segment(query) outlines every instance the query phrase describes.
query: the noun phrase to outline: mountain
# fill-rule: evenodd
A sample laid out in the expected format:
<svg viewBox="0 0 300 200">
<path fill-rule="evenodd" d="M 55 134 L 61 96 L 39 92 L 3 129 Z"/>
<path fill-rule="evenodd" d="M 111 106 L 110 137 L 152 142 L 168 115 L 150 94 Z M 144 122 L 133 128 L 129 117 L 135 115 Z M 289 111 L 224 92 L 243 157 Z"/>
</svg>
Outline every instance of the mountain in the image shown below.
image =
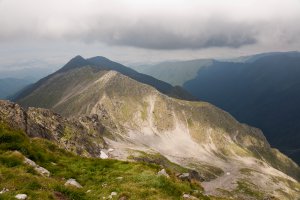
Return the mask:
<svg viewBox="0 0 300 200">
<path fill-rule="evenodd" d="M 300 198 L 300 167 L 276 149 L 271 148 L 263 134 L 260 130 L 240 123 L 227 113 L 209 103 L 193 101 L 189 101 L 173 98 L 162 93 L 150 85 L 138 81 L 117 71 L 109 70 L 113 66 L 106 66 L 105 62 L 96 66 L 83 64 L 72 67 L 70 63 L 47 78 L 38 82 L 34 89 L 16 101 L 26 107 L 43 107 L 59 113 L 65 118 L 71 120 L 77 120 L 83 117 L 95 117 L 106 131 L 102 137 L 105 142 L 106 147 L 100 147 L 100 151 L 109 152 L 111 157 L 122 160 L 135 160 L 166 165 L 170 163 L 196 172 L 202 182 L 205 194 L 237 199 L 262 199 L 266 198 L 289 199 Z M 81 130 L 71 128 L 71 136 Z M 37 121 L 43 124 L 43 117 L 36 117 Z M 54 130 L 58 129 L 53 125 Z"/>
<path fill-rule="evenodd" d="M 6 78 L 9 77 L 19 79 L 27 80 L 31 82 L 32 83 L 37 81 L 43 77 L 44 77 L 55 71 L 59 68 L 59 62 L 56 61 L 56 59 L 51 59 L 51 57 L 48 61 L 37 59 L 28 59 L 30 60 L 24 59 L 12 59 L 14 60 L 7 59 L 7 62 L 3 61 L 1 64 L 0 75 L 0 79 Z"/>
<path fill-rule="evenodd" d="M 101 154 L 100 149 L 105 149 L 105 143 L 102 139 L 106 131 L 95 116 L 76 119 L 67 119 L 46 109 L 32 108 L 25 110 L 18 105 L 7 101 L 0 100 L 0 163 L 1 179 L 0 186 L 1 190 L 0 199 L 15 199 L 17 194 L 27 195 L 28 199 L 83 200 L 106 199 L 130 199 L 134 200 L 145 199 L 162 199 L 171 200 L 187 197 L 191 197 L 209 200 L 223 200 L 219 198 L 203 195 L 203 189 L 196 177 L 190 180 L 182 180 L 174 175 L 178 173 L 187 173 L 189 170 L 168 162 L 168 168 L 169 178 L 157 174 L 163 167 L 155 163 L 119 161 L 114 159 L 95 159 L 90 156 L 96 157 Z M 65 184 L 75 181 L 80 185 Z"/>
<path fill-rule="evenodd" d="M 215 60 L 205 67 L 199 64 L 197 73 L 186 64 L 190 61 L 171 63 L 157 65 L 152 66 L 146 70 L 141 71 L 167 82 L 180 85 L 190 93 L 203 101 L 207 101 L 229 112 L 240 121 L 262 129 L 271 145 L 282 151 L 299 163 L 300 163 L 300 146 L 299 142 L 300 136 L 300 117 L 299 113 L 300 107 L 298 102 L 300 101 L 300 52 L 274 52 L 244 57 L 227 61 L 219 61 Z M 178 82 L 178 77 L 184 70 L 186 74 L 194 74 L 194 76 L 188 76 L 182 75 L 182 80 Z M 172 71 L 173 74 L 178 74 L 174 78 L 167 76 L 168 71 Z M 172 65 L 177 67 L 172 69 Z M 160 73 L 159 77 L 156 73 Z"/>
<path fill-rule="evenodd" d="M 223 59 L 218 59 L 218 61 L 230 62 L 239 63 L 252 63 L 261 58 L 273 56 L 279 56 L 284 55 L 293 56 L 298 56 L 298 53 L 300 52 L 294 51 L 289 51 L 287 52 L 270 52 L 255 54 L 253 55 L 243 56 L 235 58 Z"/>
<path fill-rule="evenodd" d="M 53 78 L 60 73 L 66 72 L 73 69 L 78 69 L 84 67 L 90 66 L 99 71 L 104 70 L 114 70 L 143 83 L 150 85 L 154 87 L 161 92 L 168 95 L 181 99 L 192 100 L 197 99 L 191 95 L 180 87 L 174 87 L 167 83 L 154 78 L 150 76 L 139 73 L 127 67 L 100 56 L 87 59 L 85 59 L 81 56 L 77 56 L 72 59 L 64 66 L 56 72 L 42 79 L 30 87 L 25 90 L 20 94 L 13 99 L 20 99 L 25 96 L 29 94 L 37 88 Z"/>
<path fill-rule="evenodd" d="M 208 66 L 212 64 L 214 60 L 210 59 L 197 59 L 199 60 L 180 61 L 164 62 L 152 65 L 144 65 L 131 67 L 142 73 L 147 74 L 161 80 L 171 84 L 175 86 L 175 85 L 182 86 L 187 80 L 191 80 L 195 78 L 197 76 L 197 72 L 202 68 Z"/>
<path fill-rule="evenodd" d="M 22 79 L 10 78 L 4 78 L 0 79 L 0 99 L 7 99 L 8 97 L 13 95 L 30 84 L 31 84 L 31 82 L 27 80 Z"/>
</svg>

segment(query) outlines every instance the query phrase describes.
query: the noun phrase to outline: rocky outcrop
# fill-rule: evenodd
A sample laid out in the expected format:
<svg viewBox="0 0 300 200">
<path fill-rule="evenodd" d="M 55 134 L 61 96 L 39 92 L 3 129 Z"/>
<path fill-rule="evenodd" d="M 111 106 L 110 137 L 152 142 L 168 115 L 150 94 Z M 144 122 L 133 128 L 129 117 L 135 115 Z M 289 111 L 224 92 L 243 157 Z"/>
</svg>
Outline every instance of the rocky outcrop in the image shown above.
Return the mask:
<svg viewBox="0 0 300 200">
<path fill-rule="evenodd" d="M 53 141 L 61 147 L 80 155 L 94 157 L 99 157 L 102 148 L 103 150 L 107 145 L 103 138 L 104 133 L 107 132 L 99 120 L 97 115 L 85 116 L 74 119 L 76 118 L 67 119 L 58 114 L 46 109 L 38 108 L 29 108 L 26 110 L 22 108 L 17 104 L 8 101 L 0 100 L 0 121 L 15 129 L 24 131 L 29 137 L 38 137 L 47 139 Z"/>
<path fill-rule="evenodd" d="M 201 182 L 205 181 L 205 179 L 204 178 L 200 176 L 198 172 L 194 170 L 190 170 L 189 172 L 183 173 L 177 175 L 178 178 L 184 181 L 186 180 L 187 181 L 191 181 L 193 180 Z"/>
</svg>

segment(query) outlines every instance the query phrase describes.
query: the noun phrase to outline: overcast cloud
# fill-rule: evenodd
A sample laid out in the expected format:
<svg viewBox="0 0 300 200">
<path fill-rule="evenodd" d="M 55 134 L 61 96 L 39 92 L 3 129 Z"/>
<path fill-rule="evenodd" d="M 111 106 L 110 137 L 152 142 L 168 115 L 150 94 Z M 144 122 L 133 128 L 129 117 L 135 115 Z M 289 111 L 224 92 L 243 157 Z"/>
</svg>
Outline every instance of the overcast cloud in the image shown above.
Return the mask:
<svg viewBox="0 0 300 200">
<path fill-rule="evenodd" d="M 129 62 L 148 60 L 181 59 L 209 57 L 235 56 L 265 51 L 276 51 L 299 50 L 300 44 L 300 0 L 182 0 L 38 0 L 0 0 L 0 68 L 17 59 L 46 59 L 60 58 L 61 62 L 74 54 L 82 54 L 87 56 L 104 55 L 117 60 Z"/>
</svg>

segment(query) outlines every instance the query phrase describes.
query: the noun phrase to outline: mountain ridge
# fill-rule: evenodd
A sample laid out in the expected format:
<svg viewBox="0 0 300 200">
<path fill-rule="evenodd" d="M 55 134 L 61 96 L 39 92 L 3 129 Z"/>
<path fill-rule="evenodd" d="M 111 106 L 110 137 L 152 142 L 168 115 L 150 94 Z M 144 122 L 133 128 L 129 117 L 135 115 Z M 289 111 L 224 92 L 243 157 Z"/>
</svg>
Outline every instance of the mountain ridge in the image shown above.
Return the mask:
<svg viewBox="0 0 300 200">
<path fill-rule="evenodd" d="M 34 84 L 25 89 L 15 96 L 11 100 L 16 101 L 24 97 L 32 92 L 41 85 L 43 84 L 56 75 L 60 73 L 64 73 L 70 70 L 87 66 L 91 66 L 98 70 L 115 70 L 130 77 L 139 81 L 150 85 L 156 88 L 163 93 L 177 98 L 189 100 L 195 100 L 197 99 L 180 87 L 174 87 L 167 83 L 154 78 L 150 76 L 139 73 L 132 69 L 118 63 L 110 60 L 104 57 L 93 57 L 85 60 L 82 56 L 78 55 L 72 59 L 60 69 L 53 73 L 40 80 Z"/>
<path fill-rule="evenodd" d="M 174 85 L 178 84 L 203 101 L 207 101 L 229 112 L 240 121 L 262 129 L 272 146 L 278 148 L 300 164 L 300 158 L 299 145 L 297 142 L 300 136 L 299 107 L 298 103 L 300 99 L 299 93 L 300 89 L 299 77 L 300 75 L 300 54 L 297 50 L 290 52 L 272 52 L 226 60 L 216 60 L 204 67 L 201 63 L 191 67 L 187 62 L 181 62 L 165 63 L 158 65 L 154 65 L 146 70 L 141 67 L 138 71 L 146 73 Z M 174 76 L 168 76 L 171 72 Z"/>
<path fill-rule="evenodd" d="M 18 102 L 27 107 L 33 106 L 51 109 L 66 117 L 77 118 L 81 116 L 97 115 L 101 123 L 109 133 L 104 139 L 109 148 L 115 149 L 111 153 L 114 157 L 122 160 L 135 155 L 136 152 L 157 153 L 177 164 L 197 170 L 207 180 L 203 185 L 207 194 L 227 196 L 216 188 L 221 188 L 233 195 L 241 182 L 248 185 L 259 184 L 259 189 L 248 186 L 253 190 L 274 195 L 283 199 L 290 199 L 279 192 L 283 190 L 292 195 L 300 196 L 294 187 L 287 186 L 289 181 L 295 182 L 296 186 L 298 182 L 283 173 L 286 173 L 299 180 L 300 168 L 277 150 L 271 148 L 260 130 L 237 122 L 232 116 L 208 103 L 188 101 L 177 99 L 164 95 L 154 88 L 115 71 L 98 70 L 90 66 L 70 70 L 66 73 L 58 73 L 25 98 Z M 282 178 L 280 189 L 274 181 L 269 183 L 268 188 L 264 183 L 272 177 Z M 245 169 L 250 170 L 250 174 L 244 173 Z M 212 170 L 216 173 L 208 173 Z M 239 191 L 240 195 L 246 195 Z"/>
</svg>

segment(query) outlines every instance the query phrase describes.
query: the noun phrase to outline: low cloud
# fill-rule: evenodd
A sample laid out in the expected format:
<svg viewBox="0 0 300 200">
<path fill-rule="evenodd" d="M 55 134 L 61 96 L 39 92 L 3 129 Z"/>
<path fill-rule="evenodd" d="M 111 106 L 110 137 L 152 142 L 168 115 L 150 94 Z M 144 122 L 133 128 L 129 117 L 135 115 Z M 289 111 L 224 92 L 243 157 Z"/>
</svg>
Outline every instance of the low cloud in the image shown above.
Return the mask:
<svg viewBox="0 0 300 200">
<path fill-rule="evenodd" d="M 41 40 L 56 41 L 60 40 L 90 43 L 98 43 L 115 46 L 122 46 L 155 50 L 205 49 L 210 48 L 237 48 L 264 43 L 288 43 L 299 42 L 300 29 L 295 27 L 296 23 L 300 21 L 300 0 L 267 0 L 263 1 L 255 0 L 250 0 L 246 3 L 239 0 L 233 0 L 222 2 L 217 0 L 203 1 L 192 0 L 188 1 L 178 0 L 153 1 L 141 0 L 137 1 L 131 0 L 113 0 L 109 1 L 101 0 L 41 0 L 0 0 L 0 42 L 33 41 Z"/>
<path fill-rule="evenodd" d="M 178 22 L 175 25 L 170 22 L 164 22 L 163 24 L 157 19 L 156 21 L 146 20 L 139 21 L 133 25 L 127 26 L 120 26 L 110 27 L 110 29 L 102 29 L 101 22 L 99 22 L 97 28 L 88 30 L 84 35 L 84 40 L 88 42 L 103 42 L 110 45 L 130 46 L 148 49 L 166 50 L 179 49 L 200 49 L 212 47 L 224 47 L 237 48 L 245 45 L 254 44 L 257 42 L 256 38 L 255 27 L 248 25 L 215 19 L 202 22 L 195 21 L 191 22 Z"/>
</svg>

